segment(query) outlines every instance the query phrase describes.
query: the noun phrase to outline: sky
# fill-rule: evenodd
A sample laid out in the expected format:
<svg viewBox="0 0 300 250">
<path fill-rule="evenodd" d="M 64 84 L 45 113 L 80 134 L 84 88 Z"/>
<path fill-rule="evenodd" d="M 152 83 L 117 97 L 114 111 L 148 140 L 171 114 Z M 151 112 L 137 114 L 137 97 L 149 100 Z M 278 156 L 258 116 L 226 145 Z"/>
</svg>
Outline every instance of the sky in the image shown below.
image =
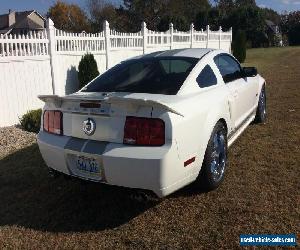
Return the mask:
<svg viewBox="0 0 300 250">
<path fill-rule="evenodd" d="M 0 0 L 0 14 L 7 13 L 9 9 L 16 10 L 14 11 L 29 10 L 34 9 L 43 15 L 46 14 L 48 9 L 56 0 Z M 271 8 L 281 13 L 285 11 L 291 11 L 300 10 L 300 0 L 256 0 L 257 5 L 261 7 L 266 7 Z M 86 0 L 63 0 L 66 2 L 71 3 L 75 3 L 85 9 L 86 4 Z M 112 2 L 117 3 L 121 3 L 123 0 L 112 0 Z"/>
</svg>

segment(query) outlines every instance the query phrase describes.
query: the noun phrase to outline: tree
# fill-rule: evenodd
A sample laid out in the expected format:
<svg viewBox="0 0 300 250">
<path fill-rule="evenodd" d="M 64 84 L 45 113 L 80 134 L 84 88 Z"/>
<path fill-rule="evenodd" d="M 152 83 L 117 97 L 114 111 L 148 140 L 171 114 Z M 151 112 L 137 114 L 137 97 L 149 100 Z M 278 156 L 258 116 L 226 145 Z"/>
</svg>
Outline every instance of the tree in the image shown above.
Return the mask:
<svg viewBox="0 0 300 250">
<path fill-rule="evenodd" d="M 79 73 L 78 71 L 79 87 L 81 89 L 83 87 L 92 80 L 99 75 L 98 67 L 93 55 L 88 53 L 82 57 L 78 67 Z"/>
<path fill-rule="evenodd" d="M 166 12 L 166 5 L 167 1 L 165 0 L 124 0 L 124 4 L 125 8 L 128 12 L 130 19 L 133 23 L 133 25 L 137 26 L 136 28 L 140 29 L 141 24 L 143 21 L 147 23 L 147 27 L 152 30 L 156 30 L 157 27 L 160 22 L 160 21 L 165 14 Z"/>
<path fill-rule="evenodd" d="M 249 47 L 257 47 L 264 46 L 269 44 L 265 31 L 266 24 L 265 23 L 266 16 L 272 17 L 272 21 L 276 16 L 276 11 L 272 12 L 267 10 L 263 10 L 257 7 L 255 0 L 216 0 L 216 6 L 210 9 L 206 15 L 206 13 L 198 15 L 196 24 L 202 28 L 208 23 L 213 29 L 217 29 L 219 25 L 220 26 L 225 29 L 233 28 L 234 36 L 237 30 L 241 29 L 246 32 L 246 37 Z"/>
<path fill-rule="evenodd" d="M 298 45 L 300 45 L 300 23 L 298 23 L 291 27 L 288 33 L 289 44 L 293 46 Z"/>
<path fill-rule="evenodd" d="M 172 18 L 176 17 L 180 17 L 181 19 L 185 19 L 188 24 L 188 25 L 196 21 L 196 18 L 199 12 L 201 12 L 208 11 L 211 7 L 211 6 L 207 0 L 196 0 L 198 1 L 192 0 L 184 0 L 186 1 L 178 0 L 170 0 L 168 1 L 167 2 L 167 6 L 168 6 L 166 14 L 172 17 Z"/>
<path fill-rule="evenodd" d="M 116 29 L 122 32 L 137 32 L 141 30 L 141 24 L 138 20 L 137 14 L 131 12 L 127 9 L 126 9 L 122 6 L 120 6 L 117 10 L 116 8 L 118 18 L 118 22 L 116 24 Z"/>
<path fill-rule="evenodd" d="M 154 30 L 165 31 L 169 29 L 169 25 L 172 21 L 175 29 L 182 30 L 189 30 L 191 23 L 194 23 L 196 29 L 205 29 L 208 23 L 213 30 L 218 29 L 220 25 L 225 29 L 233 28 L 234 35 L 237 30 L 241 29 L 246 32 L 246 38 L 249 46 L 256 47 L 264 46 L 270 43 L 266 34 L 266 26 L 265 19 L 269 19 L 278 24 L 278 15 L 275 11 L 268 9 L 262 9 L 257 6 L 255 0 L 215 0 L 216 5 L 213 8 L 210 4 L 211 1 L 203 0 L 123 0 L 123 5 L 117 8 L 106 0 L 86 0 L 88 3 L 88 8 L 91 18 L 93 30 L 98 32 L 101 28 L 104 20 L 108 20 L 111 28 L 126 32 L 135 32 L 140 31 L 142 22 L 145 21 L 149 29 Z M 294 38 L 297 27 L 290 30 L 290 33 Z"/>
<path fill-rule="evenodd" d="M 76 32 L 89 31 L 89 27 L 87 18 L 85 14 L 81 8 L 78 5 L 74 4 L 69 4 L 61 1 L 57 1 L 54 5 L 49 8 L 47 15 L 47 17 L 50 17 L 53 21 L 55 25 L 56 28 L 66 31 Z"/>
<path fill-rule="evenodd" d="M 265 21 L 264 16 L 260 8 L 253 6 L 249 6 L 235 8 L 232 13 L 222 20 L 222 25 L 226 28 L 232 27 L 234 32 L 240 29 L 246 32 L 247 41 L 250 41 L 252 47 L 259 47 L 269 43 L 265 34 Z"/>
<path fill-rule="evenodd" d="M 190 26 L 188 22 L 187 21 L 184 16 L 182 17 L 178 16 L 180 17 L 173 16 L 175 17 L 166 16 L 161 18 L 159 25 L 158 23 L 157 28 L 160 31 L 167 31 L 169 28 L 170 23 L 172 23 L 175 29 L 183 31 L 185 31 L 189 30 Z"/>
<path fill-rule="evenodd" d="M 281 20 L 281 16 L 274 10 L 269 8 L 261 8 L 261 10 L 263 14 L 265 19 L 267 20 L 271 20 L 274 24 L 279 25 Z"/>
<path fill-rule="evenodd" d="M 290 45 L 300 45 L 300 11 L 296 11 L 288 14 L 283 15 L 281 21 L 281 28 L 283 33 L 288 37 L 288 41 Z"/>
<path fill-rule="evenodd" d="M 229 14 L 235 7 L 235 3 L 234 0 L 220 0 L 216 2 L 216 5 L 217 7 L 221 12 L 224 16 Z"/>
<path fill-rule="evenodd" d="M 154 29 L 165 30 L 168 26 L 168 22 L 172 22 L 177 30 L 178 29 L 188 30 L 189 26 L 192 22 L 196 21 L 196 17 L 199 12 L 210 8 L 209 0 L 184 0 L 186 1 L 178 0 L 124 0 L 124 5 L 126 10 L 128 10 L 133 21 L 140 26 L 141 21 L 145 21 L 149 29 Z"/>
<path fill-rule="evenodd" d="M 194 22 L 195 28 L 196 30 L 205 29 L 205 28 L 209 23 L 209 11 L 207 10 L 202 10 L 204 11 L 200 11 L 197 15 L 196 17 L 195 24 Z"/>
<path fill-rule="evenodd" d="M 235 3 L 235 5 L 239 7 L 243 7 L 248 6 L 257 7 L 256 2 L 255 0 L 236 0 Z"/>
<path fill-rule="evenodd" d="M 209 12 L 208 13 L 208 20 L 209 20 L 208 24 L 210 25 L 211 29 L 215 30 L 219 29 L 219 26 L 221 26 L 223 22 L 223 20 L 220 9 L 218 8 L 211 8 Z"/>
<path fill-rule="evenodd" d="M 87 5 L 87 8 L 89 12 L 91 20 L 90 19 L 93 32 L 98 32 L 102 30 L 103 24 L 105 20 L 109 22 L 111 28 L 115 28 L 117 21 L 118 17 L 117 16 L 117 11 L 114 5 L 104 0 L 88 0 L 86 1 Z"/>
<path fill-rule="evenodd" d="M 246 57 L 246 35 L 245 31 L 239 30 L 238 30 L 235 35 L 233 41 L 232 48 L 233 46 L 233 54 L 239 61 L 239 62 L 243 63 L 245 61 Z"/>
<path fill-rule="evenodd" d="M 196 30 L 205 29 L 207 25 L 210 25 L 210 28 L 214 30 L 220 29 L 219 28 L 219 26 L 223 25 L 223 19 L 221 9 L 217 7 L 212 7 L 211 9 L 205 10 L 200 11 L 196 17 L 195 26 Z"/>
</svg>

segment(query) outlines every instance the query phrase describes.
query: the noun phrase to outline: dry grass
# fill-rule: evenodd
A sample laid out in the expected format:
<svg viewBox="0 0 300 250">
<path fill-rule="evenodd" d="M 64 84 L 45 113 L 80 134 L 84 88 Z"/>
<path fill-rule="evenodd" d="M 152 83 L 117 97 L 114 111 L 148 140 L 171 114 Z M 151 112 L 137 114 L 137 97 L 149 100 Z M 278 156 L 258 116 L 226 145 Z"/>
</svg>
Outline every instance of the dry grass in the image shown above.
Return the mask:
<svg viewBox="0 0 300 250">
<path fill-rule="evenodd" d="M 256 233 L 300 233 L 300 198 L 299 194 L 300 158 L 300 84 L 300 47 L 296 48 L 265 49 L 249 50 L 247 64 L 256 65 L 268 83 L 268 120 L 266 125 L 252 125 L 247 130 L 230 149 L 227 175 L 223 184 L 218 190 L 208 193 L 195 192 L 190 186 L 159 202 L 140 202 L 129 197 L 132 191 L 125 189 L 93 184 L 81 185 L 79 181 L 67 182 L 62 178 L 52 180 L 48 178 L 46 169 L 35 142 L 31 139 L 32 144 L 21 149 L 16 149 L 0 156 L 0 248 L 38 249 L 43 248 L 72 248 L 76 249 L 93 248 L 128 248 L 135 249 L 148 248 L 171 249 L 178 248 L 185 249 L 200 248 L 209 249 L 238 248 L 239 234 Z"/>
</svg>

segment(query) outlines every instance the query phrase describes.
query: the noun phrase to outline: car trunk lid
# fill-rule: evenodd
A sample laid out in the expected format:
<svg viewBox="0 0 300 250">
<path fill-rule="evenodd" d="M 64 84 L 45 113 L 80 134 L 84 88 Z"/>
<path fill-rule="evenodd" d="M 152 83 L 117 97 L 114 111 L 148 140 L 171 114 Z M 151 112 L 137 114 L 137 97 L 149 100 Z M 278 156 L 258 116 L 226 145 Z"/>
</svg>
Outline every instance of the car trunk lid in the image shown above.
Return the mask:
<svg viewBox="0 0 300 250">
<path fill-rule="evenodd" d="M 63 129 L 64 135 L 78 138 L 95 140 L 119 143 L 123 143 L 124 124 L 125 126 L 126 116 L 151 117 L 153 108 L 160 108 L 173 113 L 183 116 L 181 113 L 176 110 L 170 105 L 160 100 L 161 99 L 165 99 L 159 95 L 112 93 L 82 93 L 80 92 L 75 94 L 66 96 L 48 95 L 39 96 L 40 99 L 46 103 L 45 109 L 55 109 L 63 111 Z M 87 134 L 83 126 L 90 120 L 94 125 L 95 132 Z"/>
</svg>

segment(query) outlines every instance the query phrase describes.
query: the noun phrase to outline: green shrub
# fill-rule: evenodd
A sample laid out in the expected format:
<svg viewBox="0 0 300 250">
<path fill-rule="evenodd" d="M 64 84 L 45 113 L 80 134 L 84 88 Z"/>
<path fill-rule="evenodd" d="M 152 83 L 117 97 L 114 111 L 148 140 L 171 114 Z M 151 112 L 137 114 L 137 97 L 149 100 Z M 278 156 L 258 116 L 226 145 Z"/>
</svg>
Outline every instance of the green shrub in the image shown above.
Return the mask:
<svg viewBox="0 0 300 250">
<path fill-rule="evenodd" d="M 79 85 L 79 89 L 80 89 L 86 85 L 86 84 L 99 75 L 98 67 L 93 55 L 88 53 L 82 57 L 78 68 L 79 72 L 78 73 Z"/>
<path fill-rule="evenodd" d="M 234 37 L 232 45 L 233 50 L 233 54 L 239 61 L 239 62 L 243 63 L 245 61 L 246 57 L 246 46 L 247 44 L 246 35 L 245 31 L 241 30 L 238 30 Z"/>
<path fill-rule="evenodd" d="M 41 121 L 42 109 L 37 109 L 35 110 L 31 110 L 29 111 L 21 117 L 20 122 L 20 123 L 24 130 L 31 132 L 33 132 L 38 133 L 40 129 Z"/>
</svg>

